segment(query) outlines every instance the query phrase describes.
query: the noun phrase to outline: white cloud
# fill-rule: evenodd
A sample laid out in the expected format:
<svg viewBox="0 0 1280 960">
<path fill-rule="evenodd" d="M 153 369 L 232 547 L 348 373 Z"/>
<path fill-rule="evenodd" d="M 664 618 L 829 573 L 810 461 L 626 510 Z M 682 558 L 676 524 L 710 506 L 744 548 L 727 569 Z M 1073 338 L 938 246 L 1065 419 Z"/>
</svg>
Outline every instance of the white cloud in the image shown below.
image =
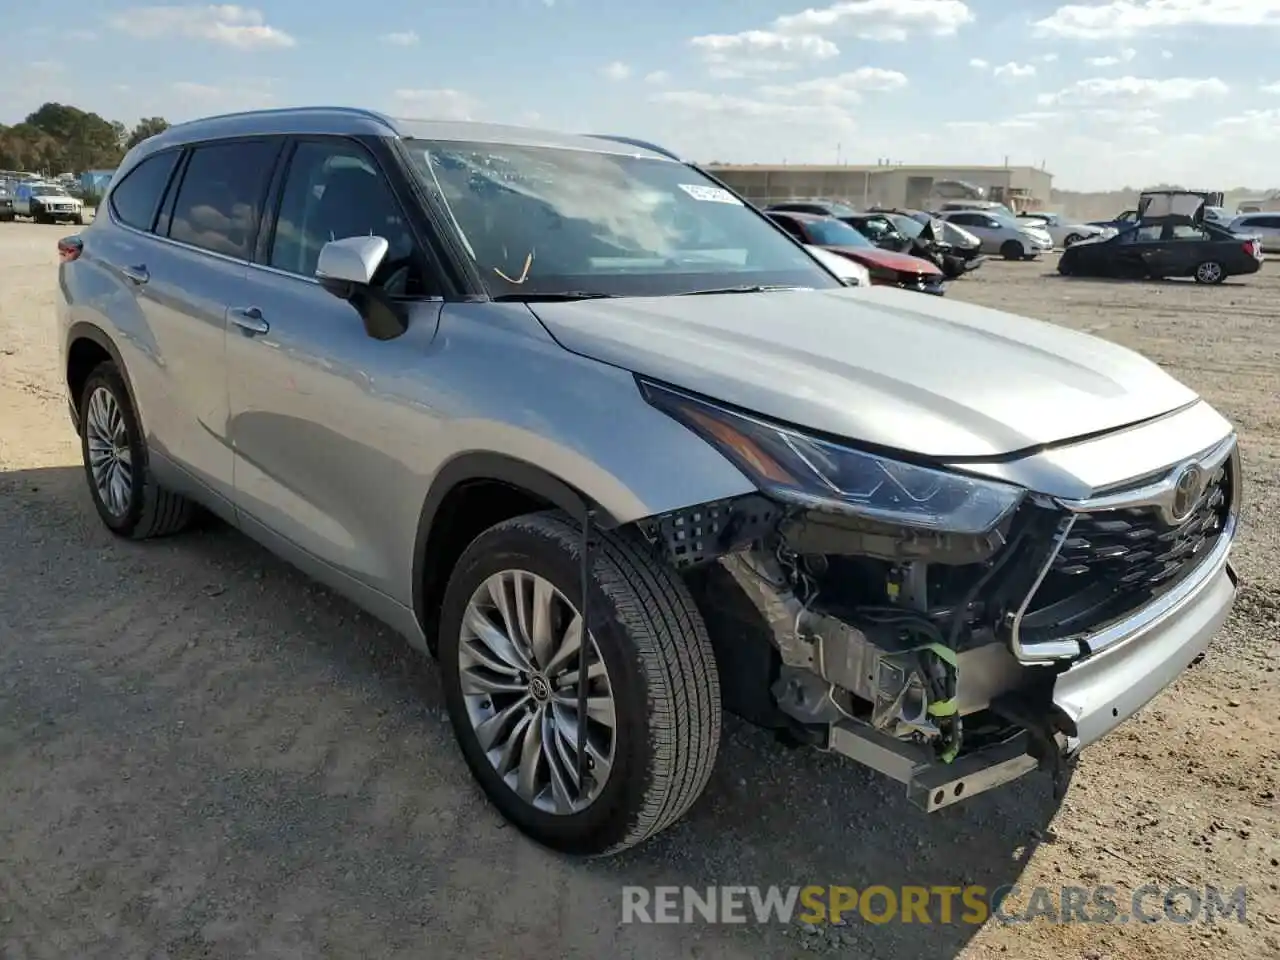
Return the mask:
<svg viewBox="0 0 1280 960">
<path fill-rule="evenodd" d="M 1134 36 L 1164 29 L 1195 27 L 1256 27 L 1280 25 L 1280 0 L 1216 0 L 1212 3 L 1201 0 L 1113 0 L 1105 3 L 1089 5 L 1075 3 L 1061 6 L 1048 17 L 1034 23 L 1035 35 L 1087 40 L 1111 39 Z"/>
<path fill-rule="evenodd" d="M 1062 115 L 1053 111 L 1036 111 L 1017 114 L 997 121 L 983 120 L 972 120 L 950 121 L 945 123 L 946 128 L 962 131 L 970 130 L 985 131 L 993 127 L 998 129 L 1015 131 L 1040 129 L 1058 120 Z"/>
<path fill-rule="evenodd" d="M 812 79 L 789 85 L 773 85 L 761 87 L 760 92 L 763 96 L 773 99 L 803 99 L 806 103 L 843 104 L 860 102 L 864 92 L 888 92 L 898 90 L 908 85 L 908 78 L 900 72 L 872 67 L 864 67 L 853 71 L 830 77 Z"/>
<path fill-rule="evenodd" d="M 206 6 L 155 6 L 131 8 L 111 17 L 109 21 L 114 29 L 144 39 L 177 38 L 200 39 L 242 49 L 294 47 L 297 43 L 293 36 L 266 23 L 263 13 L 257 9 L 231 5 L 210 5 Z"/>
<path fill-rule="evenodd" d="M 968 5 L 960 0 L 843 0 L 821 9 L 811 8 L 797 14 L 780 16 L 774 22 L 774 30 L 790 33 L 845 33 L 865 40 L 904 41 L 913 33 L 925 33 L 937 36 L 953 35 L 963 26 L 973 22 L 975 18 Z"/>
<path fill-rule="evenodd" d="M 1261 88 L 1261 92 L 1268 94 L 1280 95 L 1280 82 L 1276 82 L 1265 85 Z"/>
<path fill-rule="evenodd" d="M 630 66 L 620 61 L 614 61 L 605 66 L 601 72 L 603 76 L 612 81 L 620 81 L 625 80 L 631 76 L 632 71 Z"/>
<path fill-rule="evenodd" d="M 403 116 L 409 113 L 417 117 L 444 120 L 473 120 L 482 107 L 476 98 L 464 92 L 449 88 L 399 89 L 394 91 L 392 98 L 395 108 L 394 112 Z"/>
<path fill-rule="evenodd" d="M 975 69 L 981 70 L 985 70 L 989 68 L 990 64 L 987 60 L 979 58 L 974 58 L 969 61 L 969 66 Z"/>
<path fill-rule="evenodd" d="M 1086 62 L 1091 66 L 1100 67 L 1114 66 L 1132 61 L 1135 57 L 1137 52 L 1134 48 L 1126 48 L 1115 55 L 1101 56 L 1088 58 Z"/>
<path fill-rule="evenodd" d="M 387 43 L 398 46 L 416 46 L 420 40 L 419 35 L 413 30 L 397 31 L 384 34 L 381 38 Z"/>
<path fill-rule="evenodd" d="M 1167 50 L 1162 50 L 1160 55 L 1162 59 L 1168 60 L 1173 58 L 1173 53 L 1166 49 Z"/>
<path fill-rule="evenodd" d="M 1059 58 L 1059 54 L 1055 52 L 1050 52 L 1039 57 L 1041 62 L 1048 63 L 1056 62 Z"/>
<path fill-rule="evenodd" d="M 1157 79 L 1127 76 L 1116 78 L 1091 78 L 1079 81 L 1055 93 L 1042 94 L 1037 98 L 1040 105 L 1069 104 L 1089 105 L 1109 101 L 1123 101 L 1146 104 L 1188 101 L 1207 96 L 1223 96 L 1229 91 L 1228 85 L 1218 78 L 1176 78 Z"/>
<path fill-rule="evenodd" d="M 810 8 L 798 13 L 776 17 L 767 29 L 755 29 L 733 34 L 716 34 L 693 37 L 691 43 L 702 52 L 714 75 L 729 78 L 788 70 L 814 60 L 830 59 L 839 53 L 839 48 L 828 36 L 851 36 L 858 39 L 882 41 L 903 41 L 913 34 L 951 35 L 975 19 L 967 4 L 958 0 L 842 0 L 822 8 Z"/>
<path fill-rule="evenodd" d="M 665 70 L 656 70 L 645 75 L 644 81 L 649 84 L 659 85 L 666 83 L 670 80 L 670 76 Z"/>
<path fill-rule="evenodd" d="M 1226 117 L 1218 120 L 1213 125 L 1217 130 L 1224 131 L 1233 136 L 1243 136 L 1252 140 L 1273 141 L 1280 140 L 1280 109 L 1249 109 L 1239 115 Z"/>
<path fill-rule="evenodd" d="M 1009 62 L 1002 65 L 995 67 L 993 71 L 994 76 L 1014 79 L 1027 77 L 1035 75 L 1037 71 L 1035 66 L 1031 64 L 1021 64 L 1014 62 Z"/>
</svg>

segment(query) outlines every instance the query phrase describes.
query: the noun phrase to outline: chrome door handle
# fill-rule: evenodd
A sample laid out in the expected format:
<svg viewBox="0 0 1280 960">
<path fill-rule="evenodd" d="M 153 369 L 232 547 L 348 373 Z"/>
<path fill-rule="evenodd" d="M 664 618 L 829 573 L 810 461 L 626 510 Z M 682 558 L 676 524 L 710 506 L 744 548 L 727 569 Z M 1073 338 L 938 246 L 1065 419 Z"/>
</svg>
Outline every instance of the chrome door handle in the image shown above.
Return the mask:
<svg viewBox="0 0 1280 960">
<path fill-rule="evenodd" d="M 149 273 L 144 265 L 137 265 L 135 266 L 125 266 L 120 268 L 121 273 L 129 280 L 135 284 L 140 285 L 147 283 L 149 280 Z"/>
<path fill-rule="evenodd" d="M 259 335 L 267 333 L 270 328 L 259 308 L 251 306 L 246 308 L 234 308 L 229 313 L 231 322 L 238 326 L 247 335 Z"/>
</svg>

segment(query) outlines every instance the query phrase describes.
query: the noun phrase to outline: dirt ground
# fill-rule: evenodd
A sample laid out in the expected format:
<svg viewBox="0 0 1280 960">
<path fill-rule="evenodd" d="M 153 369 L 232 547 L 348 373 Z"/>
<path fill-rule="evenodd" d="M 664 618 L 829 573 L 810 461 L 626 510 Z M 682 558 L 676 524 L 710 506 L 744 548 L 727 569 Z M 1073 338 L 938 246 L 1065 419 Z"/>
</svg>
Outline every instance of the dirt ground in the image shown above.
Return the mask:
<svg viewBox="0 0 1280 960">
<path fill-rule="evenodd" d="M 1279 675 L 1280 633 L 1280 268 L 1217 289 L 1177 283 L 1131 285 L 1058 279 L 1049 262 L 987 265 L 948 294 L 1085 329 L 1141 350 L 1193 385 L 1239 426 L 1245 451 L 1247 504 L 1237 560 L 1246 585 L 1233 618 L 1207 658 L 1126 726 L 1087 752 L 1061 804 L 1038 777 L 929 817 L 912 809 L 896 786 L 832 757 L 790 749 L 730 718 L 715 778 L 689 818 L 654 842 L 609 862 L 573 863 L 536 848 L 502 823 L 472 784 L 451 739 L 434 670 L 387 631 L 226 527 L 141 545 L 113 540 L 92 512 L 62 394 L 53 337 L 56 227 L 0 224 L 0 958 L 291 958 L 528 957 L 745 958 L 831 955 L 870 960 L 1007 957 L 1016 960 L 1280 957 Z M 809 884 L 982 885 L 1249 886 L 1247 923 L 1122 925 L 866 924 L 819 932 L 777 925 L 620 925 L 622 885 Z M 999 376 L 998 370 L 956 370 L 956 376 Z"/>
</svg>

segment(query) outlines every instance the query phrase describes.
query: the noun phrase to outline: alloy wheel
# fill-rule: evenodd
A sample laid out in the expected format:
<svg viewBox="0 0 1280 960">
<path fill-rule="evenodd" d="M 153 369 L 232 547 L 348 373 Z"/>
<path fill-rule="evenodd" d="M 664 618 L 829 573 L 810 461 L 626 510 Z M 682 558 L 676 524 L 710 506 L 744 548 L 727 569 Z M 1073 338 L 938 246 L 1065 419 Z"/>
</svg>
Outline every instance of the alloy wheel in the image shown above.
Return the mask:
<svg viewBox="0 0 1280 960">
<path fill-rule="evenodd" d="M 131 506 L 133 483 L 133 464 L 126 423 L 119 403 L 111 391 L 104 387 L 100 387 L 91 393 L 86 412 L 86 432 L 90 472 L 101 502 L 114 517 L 124 517 Z"/>
<path fill-rule="evenodd" d="M 583 634 L 581 613 L 550 581 L 527 571 L 505 570 L 488 577 L 474 592 L 463 615 L 458 664 L 465 709 L 480 747 L 501 778 L 525 802 L 546 813 L 565 815 L 581 812 L 592 804 L 606 784 L 615 756 L 617 717 L 610 676 L 594 639 Z M 579 780 L 578 747 L 580 724 L 586 723 L 585 755 Z M 587 683 L 586 717 L 578 713 L 579 683 Z"/>
<path fill-rule="evenodd" d="M 1215 262 L 1206 262 L 1198 266 L 1196 272 L 1197 279 L 1204 283 L 1217 283 L 1222 277 L 1222 266 Z"/>
</svg>

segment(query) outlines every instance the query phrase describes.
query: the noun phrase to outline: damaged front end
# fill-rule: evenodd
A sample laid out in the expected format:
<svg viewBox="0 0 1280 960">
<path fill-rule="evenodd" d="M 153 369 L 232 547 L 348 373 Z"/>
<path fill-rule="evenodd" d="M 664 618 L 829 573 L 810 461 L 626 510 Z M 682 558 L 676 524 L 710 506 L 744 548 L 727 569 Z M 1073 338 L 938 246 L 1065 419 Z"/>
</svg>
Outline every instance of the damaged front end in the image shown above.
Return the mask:
<svg viewBox="0 0 1280 960">
<path fill-rule="evenodd" d="M 1194 469 L 1168 471 L 1089 503 L 1066 501 L 836 446 L 660 388 L 648 388 L 649 398 L 712 441 L 758 480 L 762 493 L 650 518 L 640 528 L 686 576 L 716 647 L 725 704 L 734 713 L 865 764 L 905 784 L 911 800 L 930 811 L 1042 768 L 1060 784 L 1078 750 L 1128 717 L 1192 661 L 1224 620 L 1236 587 L 1226 559 L 1234 529 L 1239 479 L 1233 436 L 1193 459 Z M 829 485 L 817 491 L 801 467 Z"/>
</svg>

